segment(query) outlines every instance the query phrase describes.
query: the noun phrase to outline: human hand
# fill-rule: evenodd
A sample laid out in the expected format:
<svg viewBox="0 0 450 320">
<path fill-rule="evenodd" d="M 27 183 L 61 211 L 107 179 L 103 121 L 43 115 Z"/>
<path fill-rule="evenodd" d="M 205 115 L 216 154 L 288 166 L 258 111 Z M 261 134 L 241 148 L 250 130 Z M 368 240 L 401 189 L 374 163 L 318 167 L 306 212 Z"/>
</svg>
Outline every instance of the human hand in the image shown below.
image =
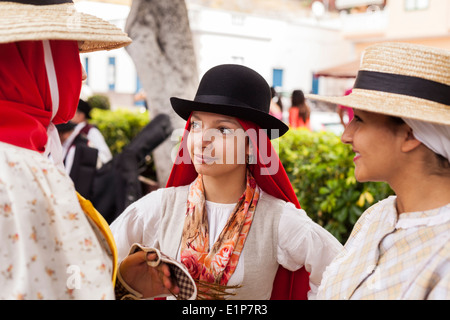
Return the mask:
<svg viewBox="0 0 450 320">
<path fill-rule="evenodd" d="M 144 298 L 149 298 L 164 294 L 178 294 L 180 290 L 175 281 L 171 277 L 170 269 L 167 264 L 161 263 L 156 267 L 149 266 L 147 262 L 158 259 L 156 253 L 147 253 L 143 251 L 139 251 L 126 257 L 122 262 L 120 266 L 120 273 L 124 281 L 133 289 L 142 294 Z"/>
</svg>

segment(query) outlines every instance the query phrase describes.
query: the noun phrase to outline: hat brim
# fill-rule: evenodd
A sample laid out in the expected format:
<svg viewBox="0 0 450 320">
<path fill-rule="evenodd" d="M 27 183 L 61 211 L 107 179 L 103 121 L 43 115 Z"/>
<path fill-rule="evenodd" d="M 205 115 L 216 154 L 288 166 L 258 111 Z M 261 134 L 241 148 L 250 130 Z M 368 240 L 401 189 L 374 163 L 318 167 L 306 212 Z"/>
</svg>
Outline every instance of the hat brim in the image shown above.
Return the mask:
<svg viewBox="0 0 450 320">
<path fill-rule="evenodd" d="M 179 116 L 185 120 L 187 120 L 193 111 L 198 111 L 221 114 L 253 122 L 260 126 L 261 128 L 266 130 L 269 139 L 275 139 L 285 134 L 290 128 L 282 121 L 262 111 L 248 107 L 232 105 L 214 104 L 199 102 L 172 97 L 170 99 L 173 109 Z"/>
<path fill-rule="evenodd" d="M 354 89 L 350 95 L 338 97 L 330 97 L 311 94 L 305 95 L 308 99 L 346 106 L 356 109 L 398 117 L 412 119 L 439 124 L 450 125 L 450 106 L 419 98 L 403 95 L 384 92 L 360 89 Z"/>
<path fill-rule="evenodd" d="M 45 40 L 69 40 L 80 41 L 80 52 L 90 52 L 102 50 L 109 50 L 123 47 L 133 42 L 124 32 L 114 25 L 100 18 L 87 14 L 76 11 L 73 3 L 41 6 L 21 4 L 9 2 L 0 3 L 0 43 L 6 43 L 22 41 Z"/>
</svg>

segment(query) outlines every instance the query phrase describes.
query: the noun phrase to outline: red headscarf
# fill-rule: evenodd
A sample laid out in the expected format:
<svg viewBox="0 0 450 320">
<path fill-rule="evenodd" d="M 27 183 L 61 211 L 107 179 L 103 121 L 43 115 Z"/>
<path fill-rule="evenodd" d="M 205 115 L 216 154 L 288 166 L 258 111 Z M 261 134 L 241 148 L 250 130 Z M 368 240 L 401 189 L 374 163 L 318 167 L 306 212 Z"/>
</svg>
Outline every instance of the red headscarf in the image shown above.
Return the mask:
<svg viewBox="0 0 450 320">
<path fill-rule="evenodd" d="M 238 119 L 237 120 L 249 135 L 256 158 L 256 163 L 249 165 L 250 170 L 260 188 L 270 195 L 288 202 L 292 202 L 296 207 L 300 209 L 300 205 L 291 184 L 278 156 L 266 134 L 255 124 L 249 121 Z M 309 289 L 309 275 L 303 267 L 296 272 L 292 272 L 280 266 L 274 281 L 271 300 L 306 300 Z M 190 127 L 190 117 L 187 121 L 184 133 L 177 156 L 168 181 L 166 187 L 172 187 L 188 185 L 198 176 L 192 161 L 182 161 L 179 159 L 187 159 L 189 155 L 187 144 L 187 137 Z M 273 173 L 274 168 L 277 170 Z"/>
<path fill-rule="evenodd" d="M 68 122 L 75 114 L 81 88 L 81 67 L 77 41 L 67 41 L 57 40 L 45 42 L 41 41 L 28 41 L 0 44 L 0 141 L 36 151 L 43 152 L 47 143 L 47 128 L 51 121 L 55 124 Z M 58 106 L 53 106 L 52 91 L 56 88 L 59 98 Z M 44 54 L 44 45 L 49 45 L 51 53 Z M 46 70 L 54 70 L 54 76 L 49 78 Z M 53 118 L 52 110 L 58 110 Z"/>
</svg>

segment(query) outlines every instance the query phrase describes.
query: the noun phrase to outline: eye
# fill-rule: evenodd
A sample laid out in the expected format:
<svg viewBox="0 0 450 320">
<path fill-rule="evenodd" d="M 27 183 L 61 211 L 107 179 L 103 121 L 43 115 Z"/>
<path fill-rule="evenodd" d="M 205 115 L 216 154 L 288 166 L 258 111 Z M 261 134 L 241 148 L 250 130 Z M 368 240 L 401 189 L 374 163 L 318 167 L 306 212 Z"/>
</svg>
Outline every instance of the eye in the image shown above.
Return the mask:
<svg viewBox="0 0 450 320">
<path fill-rule="evenodd" d="M 217 129 L 224 135 L 229 135 L 233 133 L 233 130 L 225 127 L 221 127 Z"/>
<path fill-rule="evenodd" d="M 201 128 L 201 123 L 197 121 L 191 121 L 190 126 L 190 130 L 197 130 Z"/>
<path fill-rule="evenodd" d="M 359 116 L 355 114 L 354 117 L 354 121 L 357 122 L 363 122 L 363 120 L 362 120 L 360 116 L 359 118 Z"/>
</svg>

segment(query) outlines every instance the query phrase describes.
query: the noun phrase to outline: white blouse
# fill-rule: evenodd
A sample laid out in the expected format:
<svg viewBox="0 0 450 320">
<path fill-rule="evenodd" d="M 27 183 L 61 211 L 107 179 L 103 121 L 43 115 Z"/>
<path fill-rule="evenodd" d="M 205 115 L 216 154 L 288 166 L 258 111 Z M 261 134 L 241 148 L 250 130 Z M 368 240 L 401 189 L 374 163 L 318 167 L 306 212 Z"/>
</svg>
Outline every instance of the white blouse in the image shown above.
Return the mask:
<svg viewBox="0 0 450 320">
<path fill-rule="evenodd" d="M 449 257 L 450 223 L 450 204 L 439 208 L 423 211 L 398 213 L 396 207 L 397 196 L 390 196 L 367 209 L 357 222 L 343 250 L 327 268 L 317 296 L 318 299 L 347 299 L 392 300 L 396 299 L 419 300 L 429 299 L 446 300 L 450 299 L 450 261 Z"/>
<path fill-rule="evenodd" d="M 320 284 L 324 270 L 342 249 L 342 245 L 327 231 L 310 219 L 304 210 L 299 210 L 291 203 L 286 203 L 280 218 L 278 234 L 278 250 L 277 255 L 278 263 L 288 270 L 294 271 L 300 269 L 303 265 L 310 274 L 310 284 L 311 290 L 308 295 L 310 299 L 315 297 L 317 289 Z M 162 188 L 145 196 L 128 207 L 111 225 L 111 229 L 117 244 L 119 261 L 123 260 L 128 254 L 129 249 L 133 243 L 139 243 L 151 247 L 157 243 L 159 226 L 161 219 Z M 210 248 L 214 244 L 225 225 L 236 204 L 223 204 L 206 201 L 210 236 Z M 244 256 L 240 255 L 240 260 L 233 275 L 230 279 L 228 285 L 236 285 L 242 283 L 244 275 Z M 261 198 L 266 194 L 261 189 Z M 178 252 L 178 261 L 181 252 Z"/>
</svg>

